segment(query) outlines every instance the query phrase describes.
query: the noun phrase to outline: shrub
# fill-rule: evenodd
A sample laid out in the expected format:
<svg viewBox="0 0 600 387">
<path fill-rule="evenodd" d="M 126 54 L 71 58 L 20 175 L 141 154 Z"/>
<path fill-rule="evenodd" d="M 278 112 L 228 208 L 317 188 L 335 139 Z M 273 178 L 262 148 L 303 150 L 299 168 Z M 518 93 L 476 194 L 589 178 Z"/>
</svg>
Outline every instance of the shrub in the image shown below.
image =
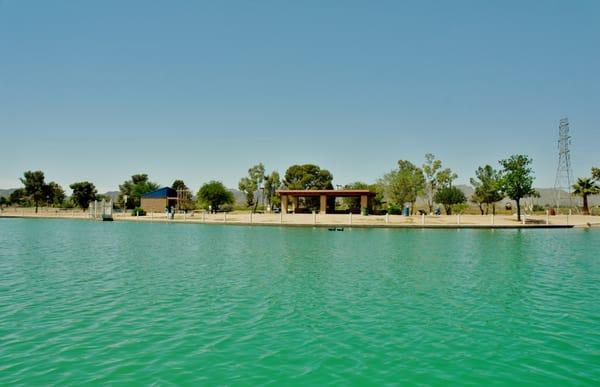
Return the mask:
<svg viewBox="0 0 600 387">
<path fill-rule="evenodd" d="M 452 206 L 458 204 L 466 203 L 467 199 L 462 191 L 456 187 L 451 186 L 441 188 L 437 191 L 434 197 L 434 202 L 443 204 L 447 215 L 451 215 L 452 211 Z"/>
<path fill-rule="evenodd" d="M 133 209 L 131 213 L 133 217 L 134 216 L 144 216 L 146 215 L 146 211 L 142 208 L 141 207 L 137 207 Z"/>
<path fill-rule="evenodd" d="M 391 203 L 388 207 L 388 213 L 391 215 L 401 215 L 402 213 L 402 208 L 392 204 Z"/>
<path fill-rule="evenodd" d="M 451 205 L 452 211 L 454 213 L 459 214 L 463 214 L 469 209 L 469 205 L 465 203 L 459 203 Z"/>
<path fill-rule="evenodd" d="M 233 211 L 234 207 L 232 204 L 226 203 L 228 204 L 223 204 L 219 206 L 220 211 L 225 212 L 229 212 Z"/>
</svg>

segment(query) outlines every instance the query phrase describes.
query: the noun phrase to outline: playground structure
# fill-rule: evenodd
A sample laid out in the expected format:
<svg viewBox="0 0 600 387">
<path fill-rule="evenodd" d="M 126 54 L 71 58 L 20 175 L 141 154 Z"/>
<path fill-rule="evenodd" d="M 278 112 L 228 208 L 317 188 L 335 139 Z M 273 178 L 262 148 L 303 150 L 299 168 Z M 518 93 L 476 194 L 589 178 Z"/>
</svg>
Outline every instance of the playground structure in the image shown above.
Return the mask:
<svg viewBox="0 0 600 387">
<path fill-rule="evenodd" d="M 112 200 L 108 201 L 103 200 L 99 202 L 96 200 L 92 203 L 90 203 L 89 212 L 88 210 L 90 218 L 95 219 L 106 221 L 113 221 L 113 204 Z"/>
</svg>

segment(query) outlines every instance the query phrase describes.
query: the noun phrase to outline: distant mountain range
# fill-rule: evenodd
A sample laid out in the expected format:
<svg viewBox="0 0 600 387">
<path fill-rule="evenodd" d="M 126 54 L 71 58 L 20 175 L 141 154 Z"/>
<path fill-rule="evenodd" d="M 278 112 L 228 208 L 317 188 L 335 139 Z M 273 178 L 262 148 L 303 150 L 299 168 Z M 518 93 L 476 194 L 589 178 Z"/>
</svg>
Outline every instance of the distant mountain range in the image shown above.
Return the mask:
<svg viewBox="0 0 600 387">
<path fill-rule="evenodd" d="M 540 197 L 536 198 L 524 199 L 531 204 L 538 204 L 543 206 L 554 203 L 555 193 L 556 191 L 552 188 L 535 188 L 540 193 Z M 228 189 L 234 196 L 236 203 L 241 204 L 245 203 L 246 198 L 244 193 L 236 189 Z M 474 190 L 471 186 L 465 185 L 456 185 L 468 198 L 473 194 Z M 600 195 L 588 197 L 589 204 L 590 206 L 600 205 Z M 119 191 L 110 191 L 103 194 L 109 197 L 114 201 L 118 200 Z M 17 188 L 12 188 L 10 189 L 0 189 L 0 197 L 7 197 Z M 561 193 L 561 205 L 565 206 L 569 204 L 566 192 Z M 580 206 L 582 205 L 582 198 L 578 197 L 573 197 L 573 204 Z M 416 201 L 418 205 L 423 205 L 425 202 L 424 198 L 420 198 Z M 505 199 L 501 203 L 509 202 L 511 200 Z"/>
<path fill-rule="evenodd" d="M 0 189 L 0 197 L 9 197 L 11 193 L 15 191 L 16 189 L 17 188 L 14 188 L 10 189 Z"/>
<path fill-rule="evenodd" d="M 105 193 L 102 195 L 109 197 L 114 202 L 116 202 L 117 201 L 120 194 L 120 192 L 118 191 L 109 191 Z"/>
<path fill-rule="evenodd" d="M 536 188 L 541 197 L 537 198 L 525 198 L 524 202 L 534 205 L 536 204 L 544 206 L 549 205 L 554 205 L 556 194 L 558 191 L 552 188 Z M 467 198 L 470 198 L 474 191 L 473 187 L 466 185 L 457 185 L 456 187 L 460 189 L 464 193 Z M 600 205 L 600 195 L 588 196 L 588 202 L 590 206 Z M 566 191 L 561 191 L 561 195 L 560 205 L 565 206 L 569 205 L 569 199 Z M 573 205 L 582 206 L 582 197 L 573 196 L 572 201 Z M 506 198 L 501 201 L 501 203 L 513 202 L 509 199 Z"/>
</svg>

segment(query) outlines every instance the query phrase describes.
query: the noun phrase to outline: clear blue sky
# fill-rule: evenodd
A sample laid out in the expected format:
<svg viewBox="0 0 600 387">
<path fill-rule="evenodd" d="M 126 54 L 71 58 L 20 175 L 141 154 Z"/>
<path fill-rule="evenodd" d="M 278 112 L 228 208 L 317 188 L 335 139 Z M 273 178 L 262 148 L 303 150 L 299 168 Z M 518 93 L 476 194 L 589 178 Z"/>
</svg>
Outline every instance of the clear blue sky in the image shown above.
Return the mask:
<svg viewBox="0 0 600 387">
<path fill-rule="evenodd" d="M 283 172 L 291 164 L 312 162 L 332 171 L 337 185 L 359 180 L 371 182 L 393 168 L 399 158 L 421 164 L 426 151 L 434 153 L 459 174 L 458 183 L 466 183 L 476 167 L 520 152 L 533 156 L 537 187 L 553 186 L 556 163 L 556 145 L 559 119 L 568 116 L 573 136 L 572 162 L 575 176 L 589 175 L 591 165 L 600 165 L 600 2 L 596 1 L 410 1 L 50 1 L 0 0 L 0 188 L 16 187 L 24 170 L 39 169 L 64 186 L 79 180 L 92 180 L 101 191 L 112 190 L 133 173 L 147 172 L 153 180 L 165 185 L 180 177 L 194 190 L 209 179 L 218 179 L 233 188 L 250 165 L 263 161 L 267 169 Z"/>
</svg>

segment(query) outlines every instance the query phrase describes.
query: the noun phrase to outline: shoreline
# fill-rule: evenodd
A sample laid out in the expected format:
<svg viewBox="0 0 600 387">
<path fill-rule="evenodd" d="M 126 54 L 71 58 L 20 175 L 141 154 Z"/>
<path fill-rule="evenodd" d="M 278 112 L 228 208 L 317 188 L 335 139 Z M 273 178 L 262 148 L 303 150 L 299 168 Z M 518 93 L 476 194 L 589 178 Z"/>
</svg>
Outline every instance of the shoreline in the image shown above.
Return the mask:
<svg viewBox="0 0 600 387">
<path fill-rule="evenodd" d="M 355 228 L 422 229 L 517 229 L 600 228 L 600 217 L 579 215 L 546 217 L 542 216 L 528 215 L 525 222 L 517 222 L 515 216 L 505 215 L 498 215 L 493 217 L 489 215 L 452 215 L 430 216 L 375 215 L 321 214 L 262 214 L 237 213 L 199 214 L 192 215 L 184 214 L 177 214 L 175 219 L 166 219 L 164 214 L 154 214 L 138 217 L 127 214 L 113 214 L 113 221 L 124 222 L 223 225 L 282 227 Z M 53 219 L 102 221 L 80 211 L 64 212 L 41 212 L 37 213 L 2 211 L 0 218 Z"/>
</svg>

